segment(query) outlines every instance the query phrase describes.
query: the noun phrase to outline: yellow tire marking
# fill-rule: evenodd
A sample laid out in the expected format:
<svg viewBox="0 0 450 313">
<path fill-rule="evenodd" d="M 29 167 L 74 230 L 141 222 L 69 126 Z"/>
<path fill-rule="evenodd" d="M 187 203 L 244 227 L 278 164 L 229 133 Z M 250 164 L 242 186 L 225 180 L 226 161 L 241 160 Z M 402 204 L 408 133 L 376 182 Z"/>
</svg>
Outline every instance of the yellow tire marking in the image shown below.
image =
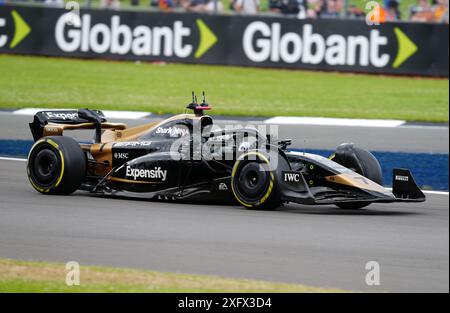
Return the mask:
<svg viewBox="0 0 450 313">
<path fill-rule="evenodd" d="M 59 148 L 58 144 L 57 144 L 53 141 L 51 139 L 47 139 L 46 142 L 53 146 L 55 148 L 59 150 Z"/>
<path fill-rule="evenodd" d="M 60 151 L 62 150 L 58 150 L 60 154 L 61 160 L 61 172 L 60 176 L 57 181 L 55 185 L 55 187 L 59 187 L 58 186 L 60 183 L 63 177 L 64 173 L 64 166 L 65 168 L 64 161 L 64 157 L 62 152 Z"/>
<path fill-rule="evenodd" d="M 65 168 L 64 161 L 64 157 L 62 152 L 59 148 L 59 145 L 50 139 L 47 139 L 47 143 L 48 143 L 54 147 L 54 148 L 58 150 L 59 153 L 61 158 L 61 173 L 54 187 L 54 188 L 58 187 L 63 177 L 64 173 L 64 166 Z"/>
<path fill-rule="evenodd" d="M 37 140 L 30 150 L 27 160 L 27 169 L 29 168 L 28 166 L 29 158 L 31 154 L 35 147 L 41 143 L 46 142 L 58 150 L 59 153 L 61 158 L 61 173 L 54 187 L 50 187 L 52 188 L 56 188 L 61 183 L 64 173 L 64 166 L 65 168 L 64 161 L 64 157 L 62 152 L 59 148 L 59 145 L 52 140 L 50 139 L 44 139 Z M 51 188 L 47 189 L 41 188 L 36 185 L 31 179 L 29 171 L 27 170 L 28 177 L 30 182 L 35 189 L 41 192 L 49 192 Z"/>
</svg>

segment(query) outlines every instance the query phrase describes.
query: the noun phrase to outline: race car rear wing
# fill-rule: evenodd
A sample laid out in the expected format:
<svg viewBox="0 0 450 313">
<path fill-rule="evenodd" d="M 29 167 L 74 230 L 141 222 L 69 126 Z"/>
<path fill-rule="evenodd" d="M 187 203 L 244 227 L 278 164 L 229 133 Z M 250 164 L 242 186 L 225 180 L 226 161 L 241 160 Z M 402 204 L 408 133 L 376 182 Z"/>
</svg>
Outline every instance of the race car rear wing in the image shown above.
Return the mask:
<svg viewBox="0 0 450 313">
<path fill-rule="evenodd" d="M 35 114 L 34 117 L 33 122 L 29 124 L 31 132 L 35 141 L 45 136 L 52 135 L 62 135 L 63 131 L 67 129 L 96 129 L 95 142 L 101 142 L 101 129 L 125 129 L 127 125 L 120 123 L 108 123 L 102 111 L 95 110 L 81 109 L 79 110 L 61 110 L 41 111 Z"/>
</svg>

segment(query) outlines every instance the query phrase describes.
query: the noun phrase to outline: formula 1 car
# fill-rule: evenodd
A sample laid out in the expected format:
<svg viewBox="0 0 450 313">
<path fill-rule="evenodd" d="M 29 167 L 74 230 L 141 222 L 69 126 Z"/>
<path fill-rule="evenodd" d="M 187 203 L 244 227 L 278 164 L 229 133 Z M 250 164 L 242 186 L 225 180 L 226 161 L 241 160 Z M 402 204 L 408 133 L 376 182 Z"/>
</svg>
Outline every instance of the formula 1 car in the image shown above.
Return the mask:
<svg viewBox="0 0 450 313">
<path fill-rule="evenodd" d="M 311 205 L 333 204 L 344 209 L 358 209 L 375 202 L 425 202 L 425 196 L 416 184 L 409 169 L 393 169 L 392 192 L 382 187 L 382 175 L 380 165 L 371 153 L 352 144 L 341 144 L 329 159 L 318 155 L 288 150 L 291 140 L 279 140 L 261 134 L 256 128 L 214 129 L 213 119 L 203 112 L 211 108 L 202 97 L 204 102 L 198 104 L 195 96 L 187 108 L 193 110 L 193 114 L 179 114 L 161 121 L 130 128 L 124 124 L 107 122 L 101 111 L 84 109 L 76 110 L 42 111 L 36 114 L 30 126 L 35 142 L 28 155 L 27 171 L 29 180 L 34 189 L 44 194 L 68 195 L 79 189 L 100 194 L 166 200 L 222 201 L 229 203 L 239 203 L 246 208 L 257 209 L 272 209 L 288 202 Z M 81 129 L 95 129 L 95 138 L 90 142 L 78 142 L 71 137 L 63 136 L 63 131 Z"/>
</svg>

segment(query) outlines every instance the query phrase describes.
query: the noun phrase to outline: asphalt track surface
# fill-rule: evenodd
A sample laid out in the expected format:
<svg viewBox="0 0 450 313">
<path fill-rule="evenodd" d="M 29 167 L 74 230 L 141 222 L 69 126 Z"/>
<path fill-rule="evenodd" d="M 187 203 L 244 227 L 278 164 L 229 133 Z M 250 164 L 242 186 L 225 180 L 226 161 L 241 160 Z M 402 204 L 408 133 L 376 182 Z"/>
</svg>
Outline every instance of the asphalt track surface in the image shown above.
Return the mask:
<svg viewBox="0 0 450 313">
<path fill-rule="evenodd" d="M 419 204 L 377 204 L 360 211 L 343 211 L 330 206 L 312 207 L 289 204 L 277 211 L 250 211 L 240 207 L 203 204 L 155 202 L 106 198 L 78 192 L 71 196 L 46 196 L 35 192 L 27 181 L 24 162 L 0 160 L 0 257 L 66 262 L 75 260 L 85 265 L 89 264 L 151 269 L 161 271 L 219 275 L 227 277 L 245 278 L 305 284 L 321 287 L 339 288 L 358 291 L 425 292 L 449 292 L 449 195 L 428 195 L 427 202 Z M 372 260 L 379 262 L 381 269 L 381 286 L 369 286 L 365 285 L 366 263 Z"/>
</svg>

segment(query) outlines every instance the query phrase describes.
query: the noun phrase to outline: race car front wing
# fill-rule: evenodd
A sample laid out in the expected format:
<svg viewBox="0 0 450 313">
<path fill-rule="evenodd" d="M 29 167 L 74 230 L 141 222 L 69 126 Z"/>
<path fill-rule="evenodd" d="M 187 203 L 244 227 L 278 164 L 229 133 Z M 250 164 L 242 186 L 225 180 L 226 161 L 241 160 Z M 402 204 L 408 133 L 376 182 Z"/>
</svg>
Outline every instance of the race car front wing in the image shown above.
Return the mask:
<svg viewBox="0 0 450 313">
<path fill-rule="evenodd" d="M 426 197 L 417 185 L 411 173 L 408 169 L 393 169 L 392 192 L 384 187 L 378 186 L 378 188 L 371 188 L 369 184 L 367 188 L 352 186 L 336 184 L 325 186 L 309 187 L 302 173 L 293 171 L 283 172 L 282 176 L 280 180 L 281 186 L 280 190 L 282 199 L 285 201 L 303 204 L 333 204 L 359 202 L 421 202 L 425 201 Z M 356 185 L 361 187 L 361 184 Z"/>
</svg>

